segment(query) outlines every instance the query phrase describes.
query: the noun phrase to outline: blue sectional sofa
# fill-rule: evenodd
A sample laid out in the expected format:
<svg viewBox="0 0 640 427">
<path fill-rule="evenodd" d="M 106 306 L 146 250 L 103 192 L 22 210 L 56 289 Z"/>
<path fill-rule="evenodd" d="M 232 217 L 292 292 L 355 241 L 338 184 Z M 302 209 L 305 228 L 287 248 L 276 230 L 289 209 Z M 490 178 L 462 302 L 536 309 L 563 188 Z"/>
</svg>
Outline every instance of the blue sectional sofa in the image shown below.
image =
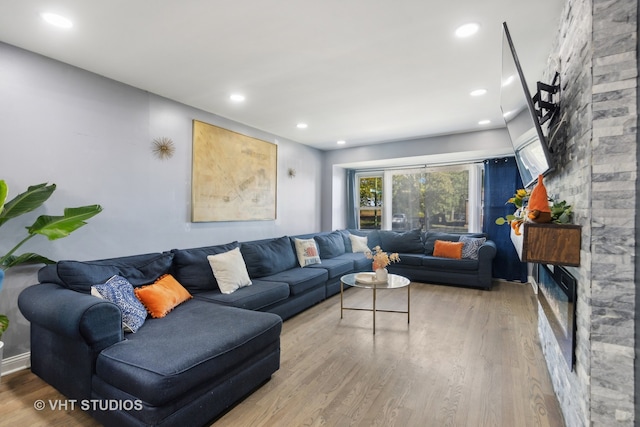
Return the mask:
<svg viewBox="0 0 640 427">
<path fill-rule="evenodd" d="M 458 267 L 446 260 L 436 260 L 427 252 L 431 236 L 418 231 L 403 233 L 376 231 L 341 230 L 337 231 L 169 251 L 94 261 L 62 261 L 42 268 L 37 275 L 40 283 L 21 291 L 18 302 L 21 311 L 31 324 L 31 370 L 70 399 L 76 399 L 79 407 L 107 426 L 198 426 L 210 422 L 265 382 L 279 369 L 282 321 L 339 292 L 341 276 L 349 272 L 371 271 L 371 261 L 362 253 L 353 253 L 352 236 L 365 236 L 370 247 L 379 245 L 387 251 L 400 252 L 401 262 L 391 266 L 390 270 L 417 280 L 490 288 L 492 242 L 486 242 L 479 250 L 477 260 L 454 260 L 465 264 Z M 187 296 L 161 318 L 138 316 L 135 333 L 123 331 L 123 324 L 131 329 L 128 301 L 135 297 L 118 295 L 112 300 L 95 297 L 94 289 L 109 283 L 114 277 L 121 278 L 134 294 L 167 277 L 175 280 Z M 240 251 L 251 284 L 225 294 L 207 257 L 230 253 Z M 317 260 L 301 266 L 295 240 L 314 240 Z M 456 239 L 454 234 L 440 238 Z"/>
</svg>

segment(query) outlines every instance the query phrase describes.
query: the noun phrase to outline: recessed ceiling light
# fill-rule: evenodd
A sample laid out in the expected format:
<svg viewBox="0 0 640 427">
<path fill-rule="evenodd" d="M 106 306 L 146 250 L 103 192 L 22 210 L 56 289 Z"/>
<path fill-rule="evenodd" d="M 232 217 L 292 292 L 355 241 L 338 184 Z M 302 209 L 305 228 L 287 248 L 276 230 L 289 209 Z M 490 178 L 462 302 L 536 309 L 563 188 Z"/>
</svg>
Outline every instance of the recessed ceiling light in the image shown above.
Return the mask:
<svg viewBox="0 0 640 427">
<path fill-rule="evenodd" d="M 342 145 L 346 144 L 346 141 L 344 140 L 338 140 L 337 143 L 338 145 Z"/>
<path fill-rule="evenodd" d="M 72 21 L 65 17 L 57 14 L 45 12 L 41 14 L 42 19 L 46 22 L 50 24 L 58 27 L 67 29 L 72 27 L 73 25 Z"/>
<path fill-rule="evenodd" d="M 473 97 L 481 96 L 487 93 L 487 90 L 485 89 L 478 89 L 476 90 L 472 90 L 474 91 L 470 92 L 470 96 L 475 96 Z"/>
<path fill-rule="evenodd" d="M 479 30 L 480 26 L 479 24 L 475 23 L 468 23 L 461 26 L 456 29 L 455 33 L 457 37 L 462 38 L 468 37 L 474 35 Z"/>
<path fill-rule="evenodd" d="M 230 95 L 230 100 L 236 102 L 241 102 L 245 101 L 245 96 L 241 94 L 234 94 Z"/>
<path fill-rule="evenodd" d="M 305 123 L 298 123 L 297 126 L 297 128 L 301 129 L 305 129 L 309 126 Z"/>
<path fill-rule="evenodd" d="M 487 119 L 483 120 L 481 120 L 477 123 L 480 125 L 486 125 L 491 123 L 491 121 Z"/>
</svg>

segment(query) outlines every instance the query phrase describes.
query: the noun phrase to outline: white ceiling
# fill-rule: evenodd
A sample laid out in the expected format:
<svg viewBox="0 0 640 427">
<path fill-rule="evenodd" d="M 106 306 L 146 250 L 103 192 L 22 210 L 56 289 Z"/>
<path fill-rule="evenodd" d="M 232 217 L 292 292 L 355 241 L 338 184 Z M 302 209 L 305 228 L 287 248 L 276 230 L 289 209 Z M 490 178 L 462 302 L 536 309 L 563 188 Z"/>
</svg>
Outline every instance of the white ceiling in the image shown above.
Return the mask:
<svg viewBox="0 0 640 427">
<path fill-rule="evenodd" d="M 123 0 L 94 1 L 78 0 L 0 0 L 0 40 L 218 115 L 323 150 L 482 129 L 477 121 L 488 118 L 493 122 L 483 128 L 504 126 L 499 106 L 502 24 L 506 20 L 530 86 L 540 79 L 552 46 L 564 1 L 560 0 L 452 0 L 448 1 L 418 0 Z M 45 24 L 39 14 L 49 10 L 69 17 L 75 25 L 67 31 Z M 472 21 L 482 25 L 476 37 L 457 39 L 453 33 L 459 25 Z M 230 93 L 243 93 L 247 100 L 240 104 L 229 101 Z M 474 98 L 468 92 L 482 87 L 489 91 L 485 96 Z M 297 122 L 307 122 L 308 129 L 297 129 Z M 346 145 L 338 146 L 336 140 L 346 140 Z"/>
</svg>

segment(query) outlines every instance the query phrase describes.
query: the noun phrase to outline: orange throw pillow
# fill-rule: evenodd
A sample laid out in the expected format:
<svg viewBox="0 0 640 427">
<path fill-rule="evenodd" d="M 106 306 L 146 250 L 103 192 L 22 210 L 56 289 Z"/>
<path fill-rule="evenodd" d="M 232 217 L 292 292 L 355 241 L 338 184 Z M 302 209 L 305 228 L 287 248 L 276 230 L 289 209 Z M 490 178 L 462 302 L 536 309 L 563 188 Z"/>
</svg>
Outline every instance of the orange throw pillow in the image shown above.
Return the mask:
<svg viewBox="0 0 640 427">
<path fill-rule="evenodd" d="M 158 279 L 151 285 L 134 288 L 135 295 L 142 303 L 153 318 L 160 318 L 164 317 L 174 308 L 183 302 L 193 297 L 171 274 L 165 274 Z"/>
<path fill-rule="evenodd" d="M 434 249 L 433 256 L 440 257 L 458 259 L 462 259 L 462 251 L 464 244 L 463 242 L 456 242 L 437 240 L 436 239 Z"/>
</svg>

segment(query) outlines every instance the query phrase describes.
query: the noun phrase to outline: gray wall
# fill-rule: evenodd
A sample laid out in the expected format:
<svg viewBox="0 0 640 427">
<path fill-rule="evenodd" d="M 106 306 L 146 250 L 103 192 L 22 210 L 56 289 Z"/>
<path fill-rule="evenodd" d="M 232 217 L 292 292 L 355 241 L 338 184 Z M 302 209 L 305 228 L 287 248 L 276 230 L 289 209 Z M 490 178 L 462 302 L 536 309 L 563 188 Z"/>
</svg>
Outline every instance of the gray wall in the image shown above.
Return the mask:
<svg viewBox="0 0 640 427">
<path fill-rule="evenodd" d="M 637 417 L 635 410 L 635 339 L 634 326 L 637 310 L 635 265 L 636 253 L 635 228 L 638 162 L 637 157 L 638 25 L 636 0 L 569 0 L 566 5 L 556 44 L 550 56 L 559 59 L 562 87 L 561 101 L 564 125 L 553 147 L 558 170 L 545 180 L 549 194 L 557 194 L 575 207 L 575 223 L 582 225 L 581 266 L 572 271 L 578 279 L 576 368 L 572 372 L 562 358 L 550 327 L 540 309 L 538 327 L 543 350 L 567 426 L 633 426 Z M 554 70 L 549 68 L 548 81 Z"/>
<path fill-rule="evenodd" d="M 105 210 L 69 237 L 52 242 L 39 235 L 22 248 L 26 251 L 38 252 L 53 259 L 74 259 L 85 260 L 167 250 L 176 247 L 190 247 L 319 231 L 322 152 L 224 119 L 8 45 L 0 43 L 0 141 L 3 150 L 0 159 L 0 179 L 5 179 L 10 187 L 10 198 L 34 184 L 44 182 L 57 183 L 58 189 L 40 210 L 9 222 L 0 229 L 0 252 L 4 253 L 26 234 L 23 227 L 30 225 L 39 214 L 61 214 L 63 208 L 98 203 Z M 191 151 L 193 118 L 278 144 L 278 182 L 277 219 L 273 221 L 208 223 L 190 223 Z M 19 313 L 16 302 L 19 291 L 36 282 L 37 267 L 8 270 L 0 298 L 0 313 L 7 313 L 11 322 L 8 332 L 3 335 L 5 358 L 29 351 L 28 324 Z M 162 136 L 172 138 L 176 147 L 174 157 L 161 161 L 151 154 L 152 139 Z M 289 178 L 287 172 L 291 166 L 297 170 L 296 178 Z"/>
</svg>

